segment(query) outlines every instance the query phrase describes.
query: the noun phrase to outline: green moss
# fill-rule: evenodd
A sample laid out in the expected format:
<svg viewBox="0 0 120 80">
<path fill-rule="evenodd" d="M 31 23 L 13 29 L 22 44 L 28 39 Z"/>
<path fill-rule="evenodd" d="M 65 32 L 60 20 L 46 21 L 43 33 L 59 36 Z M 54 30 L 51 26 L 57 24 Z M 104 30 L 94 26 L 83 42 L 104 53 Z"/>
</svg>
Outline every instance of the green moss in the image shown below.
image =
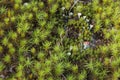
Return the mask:
<svg viewBox="0 0 120 80">
<path fill-rule="evenodd" d="M 116 80 L 120 78 L 119 74 L 120 72 L 120 49 L 119 51 L 120 45 L 120 18 L 119 20 L 120 14 L 120 1 L 118 0 L 94 0 L 90 2 L 82 1 L 75 3 L 74 0 L 30 0 L 26 1 L 20 0 L 1 0 L 0 3 L 0 77 L 5 75 L 5 78 L 0 78 L 2 80 L 17 80 L 15 79 L 24 80 L 108 80 L 113 79 L 111 80 Z"/>
</svg>

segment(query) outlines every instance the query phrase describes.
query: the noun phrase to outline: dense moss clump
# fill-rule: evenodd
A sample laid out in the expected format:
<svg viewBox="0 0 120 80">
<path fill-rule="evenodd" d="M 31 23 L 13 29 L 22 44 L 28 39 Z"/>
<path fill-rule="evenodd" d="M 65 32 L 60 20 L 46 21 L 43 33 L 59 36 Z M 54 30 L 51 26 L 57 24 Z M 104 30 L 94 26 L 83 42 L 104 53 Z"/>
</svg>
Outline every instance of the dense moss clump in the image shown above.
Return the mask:
<svg viewBox="0 0 120 80">
<path fill-rule="evenodd" d="M 0 0 L 0 80 L 119 80 L 120 78 L 120 33 L 120 1 L 118 0 Z"/>
</svg>

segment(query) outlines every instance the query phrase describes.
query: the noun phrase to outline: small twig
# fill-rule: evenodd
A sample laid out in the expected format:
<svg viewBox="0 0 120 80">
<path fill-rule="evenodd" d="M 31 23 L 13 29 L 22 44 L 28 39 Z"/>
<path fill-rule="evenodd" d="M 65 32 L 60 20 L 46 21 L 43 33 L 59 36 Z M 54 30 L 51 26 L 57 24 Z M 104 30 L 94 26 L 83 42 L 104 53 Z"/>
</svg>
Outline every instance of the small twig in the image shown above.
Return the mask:
<svg viewBox="0 0 120 80">
<path fill-rule="evenodd" d="M 78 0 L 76 1 L 75 1 L 73 5 L 71 7 L 69 11 L 70 12 L 75 5 L 76 5 L 79 0 Z"/>
<path fill-rule="evenodd" d="M 63 80 L 67 80 L 65 76 L 63 75 L 65 74 L 62 74 Z"/>
<path fill-rule="evenodd" d="M 81 0 L 76 0 L 72 6 L 71 7 L 69 11 L 70 12 L 78 2 L 79 1 Z M 83 2 L 82 0 L 81 2 Z"/>
</svg>

